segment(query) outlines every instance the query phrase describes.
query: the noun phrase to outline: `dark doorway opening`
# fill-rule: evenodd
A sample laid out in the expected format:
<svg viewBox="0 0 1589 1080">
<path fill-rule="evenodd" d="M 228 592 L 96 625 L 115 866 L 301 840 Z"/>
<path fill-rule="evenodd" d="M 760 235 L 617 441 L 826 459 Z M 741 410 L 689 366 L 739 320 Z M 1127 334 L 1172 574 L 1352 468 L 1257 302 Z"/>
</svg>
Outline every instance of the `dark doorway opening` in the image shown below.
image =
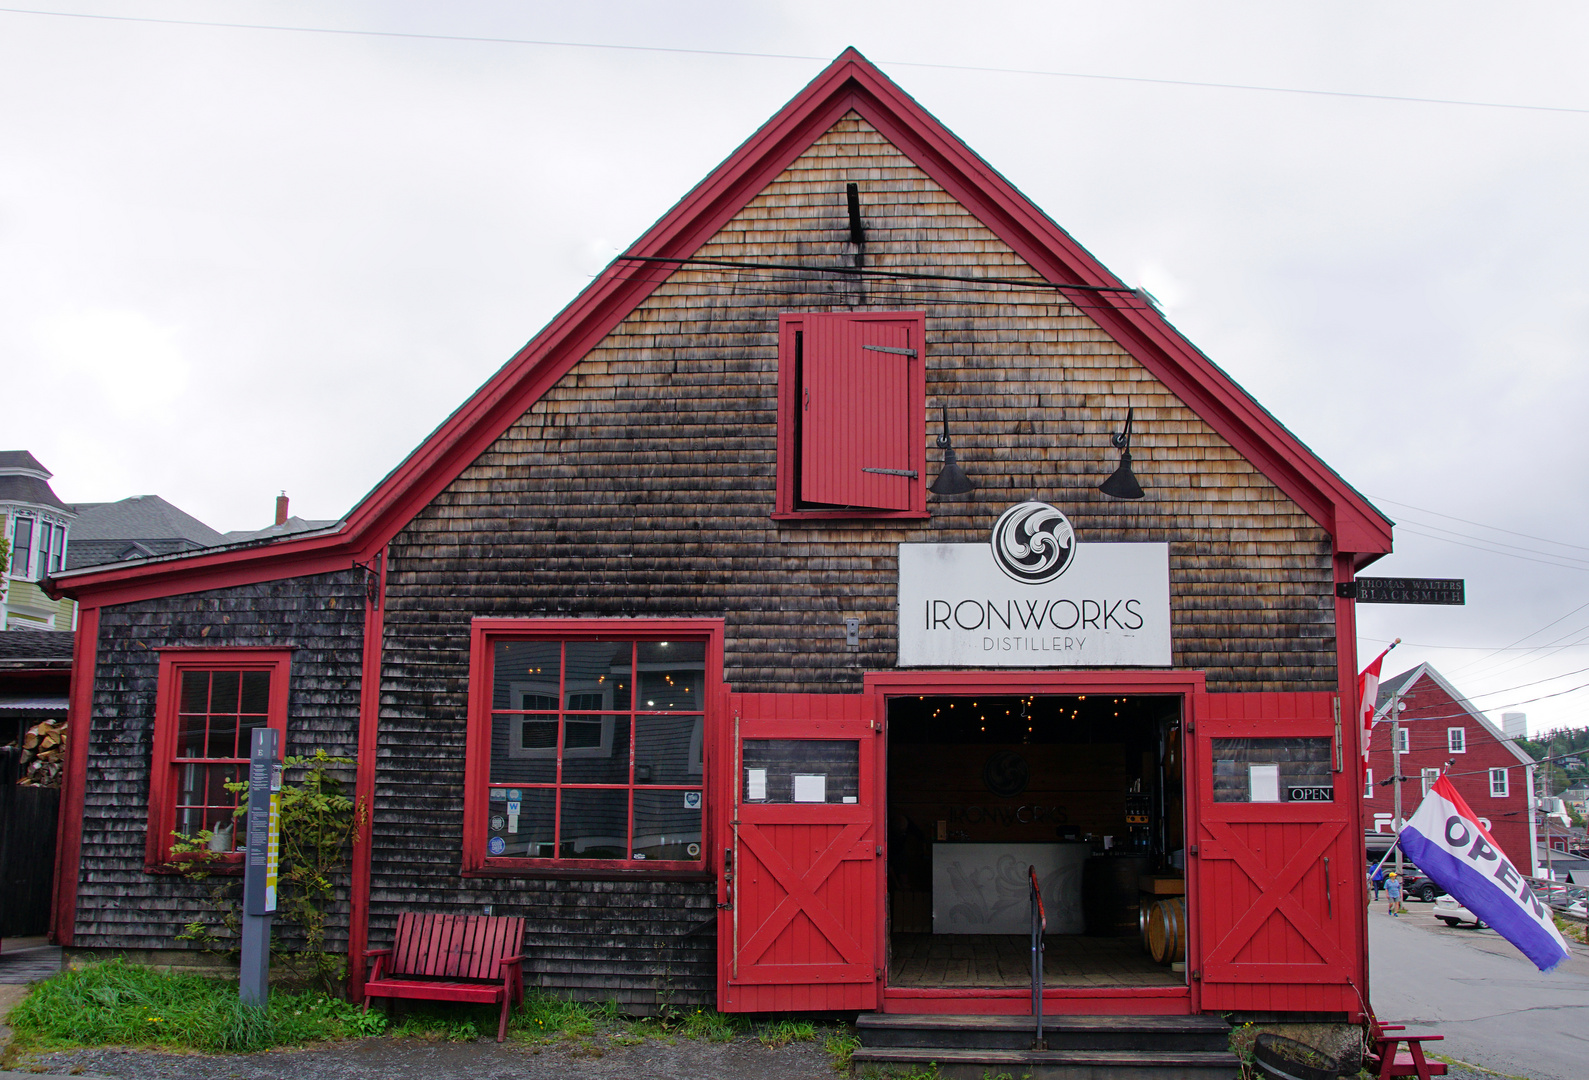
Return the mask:
<svg viewBox="0 0 1589 1080">
<path fill-rule="evenodd" d="M 889 698 L 887 723 L 889 985 L 895 987 L 1021 987 L 1030 983 L 1030 869 L 1036 869 L 1048 917 L 1044 983 L 1048 986 L 1160 987 L 1185 985 L 1185 915 L 1182 696 L 1107 694 L 974 696 L 931 695 Z M 1157 928 L 1157 959 L 1149 949 L 1149 919 Z"/>
</svg>

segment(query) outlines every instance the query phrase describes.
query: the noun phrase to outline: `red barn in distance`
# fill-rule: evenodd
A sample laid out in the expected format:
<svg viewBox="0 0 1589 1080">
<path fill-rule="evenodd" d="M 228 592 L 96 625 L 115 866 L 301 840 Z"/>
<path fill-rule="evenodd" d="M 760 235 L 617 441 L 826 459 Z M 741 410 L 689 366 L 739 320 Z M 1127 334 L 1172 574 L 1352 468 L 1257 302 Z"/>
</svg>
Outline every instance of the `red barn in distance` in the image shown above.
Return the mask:
<svg viewBox="0 0 1589 1080">
<path fill-rule="evenodd" d="M 1398 701 L 1406 707 L 1399 712 L 1402 747 L 1401 763 L 1403 819 L 1410 817 L 1441 770 L 1449 761 L 1452 782 L 1522 873 L 1535 874 L 1536 825 L 1529 805 L 1534 779 L 1534 761 L 1429 664 L 1421 664 L 1381 683 L 1364 789 L 1364 826 L 1376 832 L 1391 833 L 1395 831 L 1391 710 Z"/>
</svg>

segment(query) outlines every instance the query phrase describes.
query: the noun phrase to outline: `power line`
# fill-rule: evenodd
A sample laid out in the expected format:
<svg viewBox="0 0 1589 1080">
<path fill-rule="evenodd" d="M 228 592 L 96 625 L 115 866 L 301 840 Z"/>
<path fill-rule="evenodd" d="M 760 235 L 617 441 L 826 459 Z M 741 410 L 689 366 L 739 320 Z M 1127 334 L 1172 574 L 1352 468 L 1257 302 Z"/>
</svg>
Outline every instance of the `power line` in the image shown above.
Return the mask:
<svg viewBox="0 0 1589 1080">
<path fill-rule="evenodd" d="M 1578 550 L 1589 551 L 1589 546 L 1570 544 L 1494 526 L 1415 506 L 1390 499 L 1369 495 L 1370 499 L 1375 502 L 1381 502 L 1455 521 L 1491 531 L 1504 533 L 1558 546 L 1574 548 Z"/>
<path fill-rule="evenodd" d="M 1448 537 L 1422 532 L 1405 524 L 1399 527 L 1404 532 L 1484 552 L 1567 569 L 1589 570 L 1589 565 L 1559 562 L 1546 558 L 1536 558 L 1488 547 L 1481 543 L 1470 543 Z"/>
<path fill-rule="evenodd" d="M 240 23 L 6 8 L 0 8 L 0 13 L 162 25 L 453 42 L 739 58 L 826 62 L 832 57 L 815 55 L 566 41 L 485 36 Z M 1172 79 L 1067 71 L 895 60 L 879 60 L 890 66 L 977 73 L 1019 75 L 1206 89 L 1214 89 L 1403 103 L 1577 114 L 1589 114 L 1589 108 L 1387 94 L 1181 79 Z"/>
</svg>

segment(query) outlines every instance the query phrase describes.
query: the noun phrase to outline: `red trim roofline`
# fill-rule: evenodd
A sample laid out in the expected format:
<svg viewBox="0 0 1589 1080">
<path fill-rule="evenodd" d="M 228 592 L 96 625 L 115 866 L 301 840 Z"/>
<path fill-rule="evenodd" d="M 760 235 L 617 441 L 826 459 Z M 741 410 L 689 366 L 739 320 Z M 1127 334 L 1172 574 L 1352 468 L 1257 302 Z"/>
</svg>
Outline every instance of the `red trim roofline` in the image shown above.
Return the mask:
<svg viewBox="0 0 1589 1080">
<path fill-rule="evenodd" d="M 361 501 L 335 535 L 290 539 L 258 546 L 63 574 L 48 582 L 50 593 L 102 605 L 343 569 L 376 553 L 669 276 L 670 268 L 618 259 Z M 1123 287 L 1118 279 L 944 126 L 852 48 L 847 50 L 634 243 L 626 254 L 673 258 L 692 254 L 845 113 L 853 109 L 1052 283 Z M 1334 538 L 1336 551 L 1352 553 L 1359 568 L 1391 550 L 1391 524 L 1148 305 L 1130 292 L 1100 294 L 1089 290 L 1065 294 Z"/>
</svg>

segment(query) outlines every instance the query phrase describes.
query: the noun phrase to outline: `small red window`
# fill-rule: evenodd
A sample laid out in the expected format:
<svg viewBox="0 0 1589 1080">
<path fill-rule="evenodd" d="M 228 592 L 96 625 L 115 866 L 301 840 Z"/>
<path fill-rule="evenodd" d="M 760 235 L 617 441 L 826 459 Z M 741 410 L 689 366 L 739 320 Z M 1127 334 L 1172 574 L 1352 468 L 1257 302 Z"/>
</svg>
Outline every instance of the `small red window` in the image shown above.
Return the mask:
<svg viewBox="0 0 1589 1080">
<path fill-rule="evenodd" d="M 925 516 L 925 400 L 924 313 L 891 312 L 785 314 L 780 321 L 777 517 L 834 517 Z"/>
<path fill-rule="evenodd" d="M 230 856 L 243 846 L 245 837 L 235 814 L 240 796 L 226 786 L 246 779 L 253 730 L 268 726 L 285 736 L 290 653 L 277 649 L 168 650 L 161 653 L 152 759 L 146 861 L 155 866 L 171 860 L 173 835 L 196 838 L 208 832 L 210 851 Z"/>
</svg>

